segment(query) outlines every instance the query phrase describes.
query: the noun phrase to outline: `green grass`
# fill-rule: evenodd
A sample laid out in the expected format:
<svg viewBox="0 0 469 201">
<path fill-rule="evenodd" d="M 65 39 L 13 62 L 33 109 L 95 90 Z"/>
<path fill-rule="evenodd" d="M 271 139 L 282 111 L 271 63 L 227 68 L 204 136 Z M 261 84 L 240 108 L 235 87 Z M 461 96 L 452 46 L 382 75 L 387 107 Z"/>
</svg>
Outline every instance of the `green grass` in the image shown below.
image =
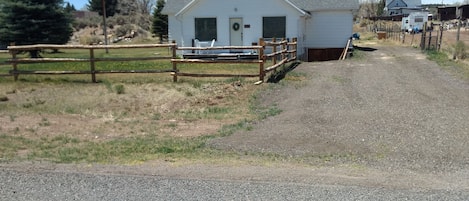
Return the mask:
<svg viewBox="0 0 469 201">
<path fill-rule="evenodd" d="M 460 78 L 467 80 L 469 80 L 469 65 L 463 61 L 456 61 L 449 58 L 447 54 L 443 52 L 433 51 L 427 51 L 426 53 L 428 59 L 436 62 L 443 69 Z"/>
<path fill-rule="evenodd" d="M 235 131 L 241 129 L 248 129 L 246 120 L 236 124 L 224 126 L 217 134 L 191 138 L 161 137 L 162 136 L 151 135 L 118 139 L 102 142 L 94 142 L 66 136 L 59 136 L 50 138 L 44 137 L 35 140 L 22 137 L 18 137 L 4 134 L 0 136 L 0 161 L 23 160 L 42 160 L 60 163 L 128 163 L 141 162 L 161 158 L 173 158 L 178 159 L 210 158 L 214 156 L 223 156 L 222 152 L 206 146 L 206 141 L 213 138 L 230 135 Z M 17 153 L 24 151 L 23 156 Z"/>
<path fill-rule="evenodd" d="M 17 137 L 5 135 L 0 135 L 0 160 L 6 160 L 15 158 L 18 159 L 17 152 L 24 150 L 28 150 L 22 159 L 45 160 L 60 163 L 83 162 L 91 163 L 95 162 L 104 163 L 127 163 L 137 161 L 145 161 L 151 159 L 157 158 L 162 155 L 177 155 L 181 156 L 191 154 L 204 147 L 204 140 L 201 138 L 190 139 L 150 136 L 128 138 L 124 139 L 117 139 L 105 142 L 99 142 L 83 141 L 78 139 L 65 136 L 59 136 L 51 138 L 44 137 L 37 140 L 33 140 L 22 137 Z"/>
</svg>

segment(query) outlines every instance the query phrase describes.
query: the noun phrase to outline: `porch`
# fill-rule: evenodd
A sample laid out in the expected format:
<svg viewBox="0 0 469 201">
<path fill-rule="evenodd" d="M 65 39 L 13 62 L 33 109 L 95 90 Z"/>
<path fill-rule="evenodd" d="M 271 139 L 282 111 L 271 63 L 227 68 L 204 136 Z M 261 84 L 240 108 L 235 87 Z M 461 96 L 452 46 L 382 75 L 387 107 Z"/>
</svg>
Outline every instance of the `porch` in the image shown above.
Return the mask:
<svg viewBox="0 0 469 201">
<path fill-rule="evenodd" d="M 245 53 L 239 52 L 241 53 L 212 53 L 208 54 L 194 53 L 189 53 L 183 54 L 183 58 L 186 59 L 194 59 L 213 60 L 255 60 L 259 59 L 259 54 L 254 52 Z"/>
</svg>

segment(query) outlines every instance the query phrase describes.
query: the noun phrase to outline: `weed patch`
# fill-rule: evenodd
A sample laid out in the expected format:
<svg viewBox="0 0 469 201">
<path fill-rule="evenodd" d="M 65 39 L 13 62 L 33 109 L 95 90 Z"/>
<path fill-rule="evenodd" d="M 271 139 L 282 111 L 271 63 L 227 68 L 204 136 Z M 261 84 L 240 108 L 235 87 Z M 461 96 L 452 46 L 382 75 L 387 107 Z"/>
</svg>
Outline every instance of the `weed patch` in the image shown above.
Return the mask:
<svg viewBox="0 0 469 201">
<path fill-rule="evenodd" d="M 456 61 L 448 58 L 448 55 L 442 52 L 434 51 L 427 51 L 426 53 L 428 59 L 434 61 L 443 69 L 447 71 L 457 77 L 467 80 L 469 80 L 469 65 L 463 60 Z"/>
</svg>

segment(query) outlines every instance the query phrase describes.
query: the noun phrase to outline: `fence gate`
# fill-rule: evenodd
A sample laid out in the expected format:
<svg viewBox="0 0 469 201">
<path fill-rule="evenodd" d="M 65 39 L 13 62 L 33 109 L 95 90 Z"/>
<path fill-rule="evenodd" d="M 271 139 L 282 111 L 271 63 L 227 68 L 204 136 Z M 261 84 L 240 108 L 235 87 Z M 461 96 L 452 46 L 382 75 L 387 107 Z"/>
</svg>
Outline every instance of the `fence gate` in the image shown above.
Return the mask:
<svg viewBox="0 0 469 201">
<path fill-rule="evenodd" d="M 424 28 L 421 37 L 420 46 L 422 50 L 435 50 L 439 51 L 441 47 L 441 45 L 443 34 L 443 27 L 440 25 L 435 25 L 431 27 L 424 26 Z"/>
</svg>

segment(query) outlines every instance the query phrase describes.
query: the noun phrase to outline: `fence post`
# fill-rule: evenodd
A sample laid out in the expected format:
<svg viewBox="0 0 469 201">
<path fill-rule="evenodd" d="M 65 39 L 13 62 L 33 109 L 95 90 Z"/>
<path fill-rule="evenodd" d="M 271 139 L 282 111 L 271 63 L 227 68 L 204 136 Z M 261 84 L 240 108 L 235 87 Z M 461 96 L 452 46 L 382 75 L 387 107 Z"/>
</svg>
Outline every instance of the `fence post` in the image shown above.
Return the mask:
<svg viewBox="0 0 469 201">
<path fill-rule="evenodd" d="M 298 51 L 297 48 L 297 38 L 295 38 L 297 37 L 293 38 L 293 44 L 294 42 L 293 47 L 294 53 L 293 54 L 293 58 L 297 58 L 295 59 L 298 60 L 298 56 L 297 51 Z"/>
<path fill-rule="evenodd" d="M 13 71 L 14 81 L 17 81 L 18 79 L 19 73 L 18 75 L 17 68 L 17 51 L 13 50 L 10 51 L 10 52 L 12 56 L 12 63 Z M 10 46 L 15 46 L 15 43 L 10 43 Z"/>
<path fill-rule="evenodd" d="M 92 82 L 96 83 L 95 67 L 95 63 L 94 50 L 93 48 L 90 48 L 90 67 L 92 79 Z"/>
<path fill-rule="evenodd" d="M 273 42 L 272 45 L 273 48 L 272 53 L 276 53 L 277 51 L 277 45 L 275 43 L 277 42 L 276 38 L 273 38 L 272 41 Z M 277 55 L 274 55 L 272 59 L 273 63 L 274 66 L 277 62 Z"/>
<path fill-rule="evenodd" d="M 431 49 L 431 43 L 432 37 L 432 33 L 430 30 L 428 40 L 428 47 L 426 48 L 427 50 Z"/>
<path fill-rule="evenodd" d="M 177 68 L 177 64 L 176 62 L 172 62 L 173 78 L 173 82 L 177 82 L 178 78 L 177 75 L 178 70 Z M 173 40 L 172 43 L 172 59 L 176 59 L 177 55 L 176 54 L 177 45 L 175 40 Z"/>
<path fill-rule="evenodd" d="M 423 26 L 421 41 L 420 42 L 421 50 L 425 50 L 426 38 L 426 22 Z"/>
<path fill-rule="evenodd" d="M 282 53 L 281 56 L 282 62 L 286 57 L 286 56 L 288 49 L 287 51 L 287 46 L 288 40 L 284 38 L 282 40 L 282 47 L 281 45 L 282 49 Z M 285 62 L 284 61 L 283 66 L 285 66 Z"/>
<path fill-rule="evenodd" d="M 438 41 L 439 39 L 438 46 L 438 51 L 440 51 L 441 47 L 442 40 L 443 34 L 443 27 L 444 26 L 440 25 L 440 30 L 439 28 L 440 33 L 439 37 Z"/>
<path fill-rule="evenodd" d="M 402 38 L 402 44 L 405 44 L 405 36 L 406 36 L 405 32 L 402 32 L 401 30 Z"/>
<path fill-rule="evenodd" d="M 259 41 L 259 45 L 262 47 L 259 50 L 259 52 L 258 59 L 262 61 L 259 64 L 259 81 L 264 81 L 265 74 L 264 69 L 265 57 L 264 52 L 265 46 L 265 42 L 263 38 L 260 38 Z"/>
</svg>

